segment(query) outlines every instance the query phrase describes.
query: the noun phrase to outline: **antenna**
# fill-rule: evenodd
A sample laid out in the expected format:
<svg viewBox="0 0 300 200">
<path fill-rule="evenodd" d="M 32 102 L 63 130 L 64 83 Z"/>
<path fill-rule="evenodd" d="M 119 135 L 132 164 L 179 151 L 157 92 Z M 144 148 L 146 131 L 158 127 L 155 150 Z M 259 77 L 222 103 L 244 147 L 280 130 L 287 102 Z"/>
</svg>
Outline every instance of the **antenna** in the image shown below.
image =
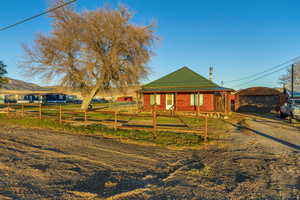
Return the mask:
<svg viewBox="0 0 300 200">
<path fill-rule="evenodd" d="M 213 66 L 209 67 L 209 80 L 212 81 L 213 77 L 213 67 L 211 67 Z"/>
</svg>

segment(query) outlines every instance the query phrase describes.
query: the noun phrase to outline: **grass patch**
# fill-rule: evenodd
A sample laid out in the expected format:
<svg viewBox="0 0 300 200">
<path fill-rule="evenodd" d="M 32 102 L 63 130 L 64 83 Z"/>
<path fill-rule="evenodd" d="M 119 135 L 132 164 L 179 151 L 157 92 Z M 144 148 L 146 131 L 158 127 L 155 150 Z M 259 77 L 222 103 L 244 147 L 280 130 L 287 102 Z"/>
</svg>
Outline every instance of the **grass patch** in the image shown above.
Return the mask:
<svg viewBox="0 0 300 200">
<path fill-rule="evenodd" d="M 188 171 L 188 174 L 193 176 L 198 175 L 205 176 L 209 177 L 213 175 L 213 171 L 211 167 L 206 165 L 203 168 L 199 169 L 192 169 Z"/>
<path fill-rule="evenodd" d="M 60 123 L 57 121 L 50 119 L 44 119 L 40 120 L 36 118 L 32 118 L 28 117 L 24 118 L 18 117 L 9 117 L 4 114 L 0 114 L 0 125 L 4 126 L 7 125 L 11 125 L 20 127 L 33 128 L 41 128 L 72 133 L 88 135 L 114 136 L 120 138 L 124 138 L 140 142 L 153 143 L 159 145 L 165 146 L 169 146 L 188 147 L 201 145 L 203 142 L 203 137 L 199 135 L 192 133 L 184 133 L 162 132 L 157 132 L 155 135 L 151 132 L 139 130 L 119 130 L 115 131 L 114 129 L 106 127 L 102 125 L 97 124 L 87 125 L 74 126 L 67 123 Z"/>
</svg>

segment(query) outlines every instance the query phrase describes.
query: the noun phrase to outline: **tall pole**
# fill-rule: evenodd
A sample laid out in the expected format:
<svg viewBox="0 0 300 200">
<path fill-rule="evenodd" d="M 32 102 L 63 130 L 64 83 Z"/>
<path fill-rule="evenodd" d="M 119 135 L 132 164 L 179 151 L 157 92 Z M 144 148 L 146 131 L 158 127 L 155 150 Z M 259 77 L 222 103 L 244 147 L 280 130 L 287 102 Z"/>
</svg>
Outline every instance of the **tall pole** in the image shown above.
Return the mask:
<svg viewBox="0 0 300 200">
<path fill-rule="evenodd" d="M 292 92 L 291 96 L 293 99 L 294 95 L 294 64 L 292 64 L 291 71 L 291 92 Z"/>
</svg>

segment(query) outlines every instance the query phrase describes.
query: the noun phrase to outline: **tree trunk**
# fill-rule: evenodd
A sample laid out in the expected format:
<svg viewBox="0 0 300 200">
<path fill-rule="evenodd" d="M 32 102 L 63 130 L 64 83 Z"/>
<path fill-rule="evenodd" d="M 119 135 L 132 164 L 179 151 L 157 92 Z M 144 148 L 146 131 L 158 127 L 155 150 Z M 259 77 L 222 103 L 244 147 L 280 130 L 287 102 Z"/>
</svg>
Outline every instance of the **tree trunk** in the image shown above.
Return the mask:
<svg viewBox="0 0 300 200">
<path fill-rule="evenodd" d="M 87 110 L 89 105 L 91 101 L 95 95 L 94 94 L 92 95 L 89 94 L 89 95 L 83 97 L 83 101 L 81 105 L 81 109 L 83 110 Z"/>
<path fill-rule="evenodd" d="M 99 81 L 92 90 L 88 92 L 84 91 L 81 92 L 83 99 L 83 101 L 81 107 L 82 110 L 85 111 L 88 109 L 90 103 L 94 96 L 98 93 L 100 85 L 101 82 Z"/>
</svg>

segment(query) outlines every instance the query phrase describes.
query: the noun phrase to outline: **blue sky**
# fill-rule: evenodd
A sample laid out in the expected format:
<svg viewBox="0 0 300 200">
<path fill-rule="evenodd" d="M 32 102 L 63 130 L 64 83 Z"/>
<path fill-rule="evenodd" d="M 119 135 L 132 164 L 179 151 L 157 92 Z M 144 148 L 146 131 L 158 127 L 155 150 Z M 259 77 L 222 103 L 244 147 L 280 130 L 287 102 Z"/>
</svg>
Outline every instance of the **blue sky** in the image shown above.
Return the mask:
<svg viewBox="0 0 300 200">
<path fill-rule="evenodd" d="M 238 86 L 246 81 L 225 84 L 226 81 L 250 75 L 264 70 L 300 55 L 300 14 L 299 9 L 300 1 L 294 0 L 194 0 L 184 1 L 180 0 L 105 0 L 77 0 L 77 10 L 94 9 L 108 3 L 115 7 L 118 3 L 125 3 L 135 14 L 133 23 L 144 25 L 153 20 L 157 22 L 156 35 L 160 37 L 160 42 L 153 47 L 156 54 L 149 64 L 153 72 L 145 82 L 153 80 L 184 66 L 188 66 L 193 70 L 207 77 L 209 67 L 214 66 L 214 81 L 219 84 L 223 80 L 226 87 L 234 87 L 235 89 L 259 85 L 274 87 L 279 86 L 278 78 L 284 71 L 275 74 L 251 83 Z M 46 85 L 34 77 L 26 78 L 21 75 L 21 70 L 17 67 L 23 55 L 21 43 L 31 44 L 36 34 L 49 32 L 51 28 L 48 17 L 44 16 L 0 33 L 0 42 L 1 46 L 0 57 L 8 66 L 8 76 L 14 78 Z M 46 9 L 48 5 L 48 0 L 31 0 L 27 1 L 12 0 L 1 2 L 0 27 L 14 23 L 19 20 L 36 14 Z"/>
</svg>

